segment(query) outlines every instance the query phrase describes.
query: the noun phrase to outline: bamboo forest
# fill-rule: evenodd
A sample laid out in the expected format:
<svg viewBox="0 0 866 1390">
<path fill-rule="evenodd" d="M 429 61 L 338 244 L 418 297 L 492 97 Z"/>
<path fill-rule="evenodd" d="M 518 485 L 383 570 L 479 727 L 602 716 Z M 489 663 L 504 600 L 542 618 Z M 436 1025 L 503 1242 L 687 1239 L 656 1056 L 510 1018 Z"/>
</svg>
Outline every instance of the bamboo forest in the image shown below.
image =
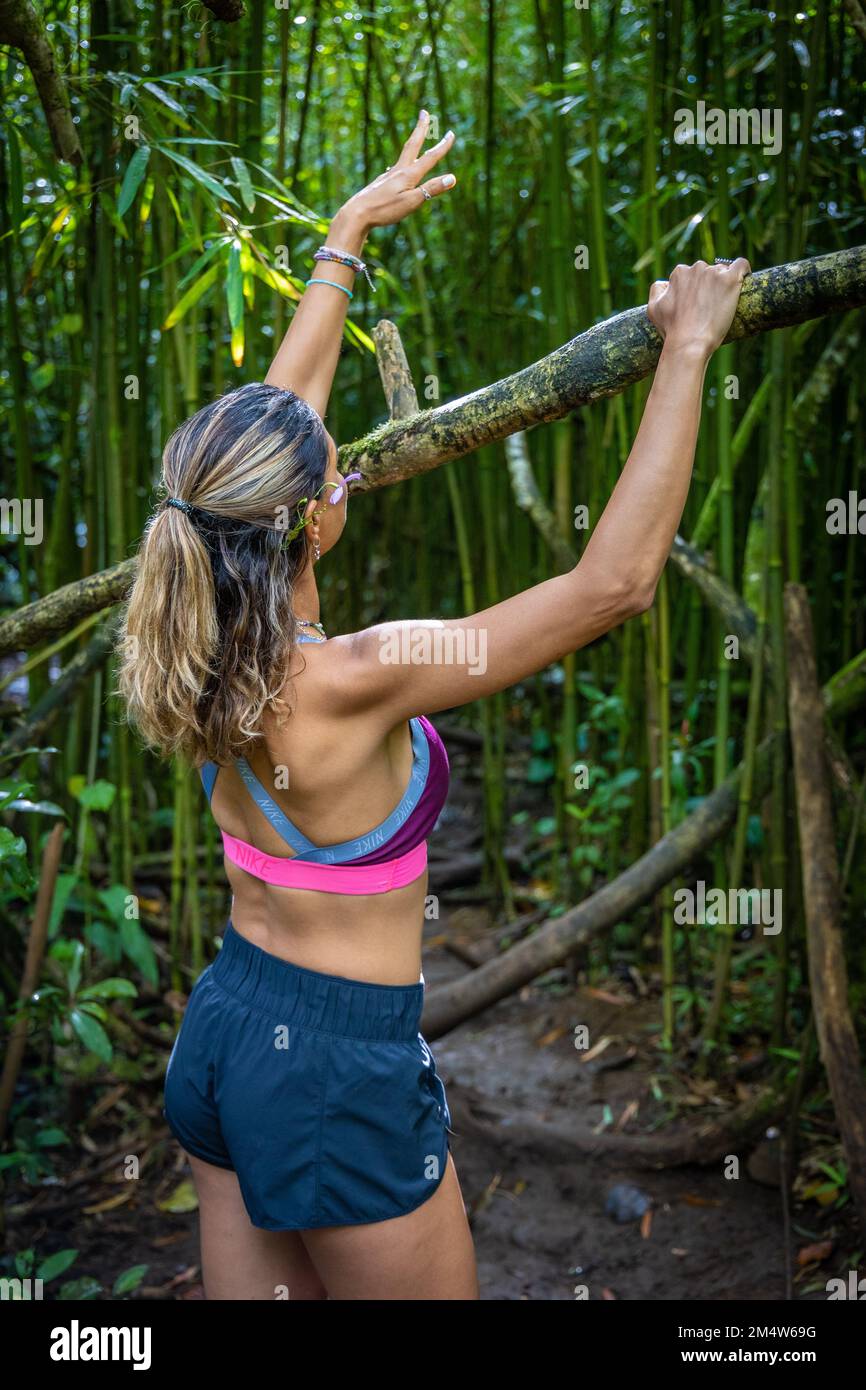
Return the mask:
<svg viewBox="0 0 866 1390">
<path fill-rule="evenodd" d="M 120 1325 L 177 1301 L 259 1297 L 707 1303 L 741 1306 L 717 1343 L 755 1358 L 744 1332 L 754 1304 L 809 1303 L 796 1317 L 763 1312 L 824 1358 L 818 1303 L 866 1296 L 866 2 L 813 0 L 763 11 L 741 0 L 0 0 L 0 1286 L 4 1299 L 125 1304 Z M 224 768 L 211 807 L 201 757 L 171 756 L 143 737 L 125 697 L 135 677 L 128 637 L 169 623 L 153 608 L 138 627 L 145 536 L 198 536 L 196 503 L 166 442 L 184 422 L 244 386 L 289 387 L 270 364 L 298 315 L 295 351 L 328 377 L 321 414 L 346 482 L 346 532 L 298 604 L 324 652 L 302 648 L 314 766 L 274 794 L 281 818 L 298 816 L 310 849 L 349 841 L 383 820 L 409 764 L 384 728 L 375 745 L 362 640 L 339 637 L 415 619 L 442 634 L 478 614 L 489 674 L 416 706 L 424 654 L 402 654 L 389 723 L 442 740 L 449 795 L 430 829 L 424 894 L 334 898 L 285 887 L 229 853 L 245 847 L 270 865 L 281 854 L 236 769 Z M 424 1124 L 437 1120 L 460 1179 L 394 1193 L 398 1143 L 415 1123 L 395 1072 L 364 1104 L 384 1106 L 394 1130 L 374 1195 L 354 1216 L 312 1218 L 268 1161 L 267 1124 L 284 1124 L 282 1151 L 293 1144 L 304 1088 L 249 1107 L 249 1141 L 229 1134 L 228 1071 L 215 1087 L 228 1158 L 167 1121 L 166 1068 L 191 1077 L 215 970 L 242 948 L 281 986 L 423 990 Z M 693 409 L 699 414 L 691 482 L 687 367 L 658 294 L 741 276 Z M 215 1192 L 234 1191 L 251 1252 L 295 1252 L 287 1293 L 219 1292 Z M 346 211 L 398 176 L 411 183 L 413 208 L 365 224 L 363 258 L 337 238 Z M 472 1245 L 478 1293 L 433 1281 L 438 1251 Z M 428 1252 L 427 1274 L 401 1274 L 404 1292 L 382 1292 L 412 1238 Z M 607 594 L 647 580 L 599 618 L 589 579 L 605 554 Z M 375 1119 L 359 1108 L 344 1152 L 373 1142 Z M 337 1184 L 320 1141 L 315 1163 L 316 1203 Z M 355 1232 L 352 1291 L 342 1281 L 341 1234 Z M 334 380 L 316 363 L 326 331 L 336 332 Z M 198 608 L 183 601 L 190 652 L 203 642 Z M 645 481 L 633 535 L 615 529 Z"/>
</svg>

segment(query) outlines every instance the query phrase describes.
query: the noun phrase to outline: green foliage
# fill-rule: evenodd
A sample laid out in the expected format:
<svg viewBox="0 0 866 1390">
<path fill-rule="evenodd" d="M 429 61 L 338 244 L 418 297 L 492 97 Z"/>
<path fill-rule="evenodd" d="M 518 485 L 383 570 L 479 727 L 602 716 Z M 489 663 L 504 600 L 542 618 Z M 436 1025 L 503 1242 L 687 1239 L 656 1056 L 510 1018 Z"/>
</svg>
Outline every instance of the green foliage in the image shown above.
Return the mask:
<svg viewBox="0 0 866 1390">
<path fill-rule="evenodd" d="M 42 1257 L 31 1246 L 13 1255 L 0 1258 L 0 1279 L 41 1280 L 43 1285 L 54 1284 L 69 1270 L 79 1257 L 78 1249 L 64 1249 Z M 87 1275 L 66 1281 L 57 1288 L 49 1291 L 49 1296 L 57 1301 L 91 1301 L 108 1298 L 121 1301 L 140 1287 L 149 1269 L 149 1265 L 135 1265 L 120 1273 L 115 1280 L 109 1294 L 99 1281 Z M 25 1285 L 18 1291 L 10 1285 L 10 1297 L 32 1301 L 34 1290 Z"/>
<path fill-rule="evenodd" d="M 261 379 L 305 285 L 314 252 L 342 200 L 394 160 L 421 104 L 457 131 L 455 197 L 422 208 L 413 224 L 373 232 L 366 249 L 377 293 L 358 280 L 328 424 L 342 443 L 362 436 L 386 415 L 370 333 L 381 317 L 397 320 L 423 408 L 464 395 L 542 356 L 613 309 L 645 303 L 650 281 L 680 260 L 745 253 L 756 267 L 864 241 L 863 46 L 842 12 L 795 11 L 786 34 L 793 80 L 777 94 L 777 29 L 789 12 L 725 6 L 723 53 L 700 6 L 663 14 L 656 5 L 494 7 L 489 16 L 457 0 L 430 10 L 398 2 L 386 13 L 335 3 L 285 25 L 268 23 L 262 54 L 252 53 L 252 25 L 214 25 L 201 6 L 179 6 L 156 25 L 152 5 L 113 7 L 109 35 L 94 30 L 95 9 L 84 0 L 70 17 L 46 8 L 87 157 L 79 170 L 56 161 L 34 82 L 18 52 L 3 53 L 0 299 L 9 348 L 0 389 L 16 492 L 45 499 L 47 538 L 32 548 L 2 537 L 0 599 L 5 611 L 133 553 L 150 513 L 161 445 L 180 419 L 245 379 Z M 199 879 L 168 876 L 197 844 L 202 805 L 185 806 L 168 770 L 140 749 L 122 725 L 111 664 L 77 688 L 55 723 L 62 759 L 34 746 L 17 755 L 0 784 L 0 882 L 6 1027 L 24 1010 L 29 1028 L 28 1062 L 50 1088 L 71 1075 L 136 1075 L 118 1029 L 144 986 L 181 988 L 194 970 Z M 675 826 L 713 791 L 718 699 L 717 621 L 672 573 L 669 716 L 659 721 L 658 625 L 650 614 L 579 653 L 576 686 L 563 666 L 491 706 L 484 760 L 489 806 L 501 796 L 506 824 L 515 786 L 503 762 L 531 728 L 526 828 L 531 856 L 588 892 L 645 853 L 658 819 L 662 761 L 670 766 L 669 822 Z M 470 459 L 437 473 L 359 501 L 333 564 L 322 568 L 322 596 L 331 631 L 351 631 L 387 617 L 464 613 L 467 592 L 483 604 L 549 578 L 555 569 L 545 542 L 511 496 L 499 445 L 478 466 Z M 855 353 L 828 381 L 810 438 L 801 436 L 785 398 L 782 429 L 791 457 L 783 563 L 799 545 L 814 604 L 818 667 L 828 675 L 865 645 L 863 555 L 855 536 L 827 545 L 824 501 L 863 484 L 859 358 Z M 587 502 L 593 528 L 624 464 L 644 396 L 641 388 L 579 412 L 560 454 L 555 429 L 533 430 L 529 447 L 540 494 L 561 520 L 574 502 Z M 674 110 L 709 97 L 721 72 L 739 106 L 784 109 L 788 199 L 778 199 L 782 164 L 754 144 L 676 145 Z M 757 609 L 771 529 L 765 507 L 770 437 L 764 410 L 739 457 L 730 504 L 737 581 Z M 788 1024 L 799 1022 L 807 991 L 801 962 L 761 954 L 738 940 L 728 1025 L 732 1038 L 775 1034 L 778 991 L 789 986 Z M 46 830 L 61 816 L 67 827 L 39 989 L 23 1006 L 15 1003 Z M 89 640 L 85 631 L 63 647 L 10 658 L 2 718 L 12 730 Z M 39 1182 L 67 1145 L 60 1125 L 36 1123 L 22 1100 L 0 1169 Z M 703 1018 L 714 970 L 711 933 L 676 935 L 676 1013 L 685 1026 Z M 682 530 L 689 534 L 721 471 L 720 384 L 708 378 L 703 432 Z M 736 348 L 735 431 L 773 368 L 769 335 Z M 834 326 L 823 323 L 788 344 L 784 392 L 808 388 Z M 840 803 L 840 855 L 852 847 L 845 909 L 856 926 L 863 913 L 862 824 Z M 613 946 L 651 973 L 657 965 L 658 925 L 650 910 L 613 932 Z M 170 913 L 170 975 L 151 941 L 135 892 L 153 870 L 157 912 Z M 772 873 L 762 806 L 749 807 L 745 871 L 763 884 Z M 727 762 L 742 757 L 749 673 L 730 682 Z M 859 775 L 864 760 L 863 730 L 851 716 L 836 731 Z M 701 543 L 718 572 L 723 542 L 717 519 Z M 457 581 L 460 506 L 469 520 L 466 571 Z M 864 970 L 851 932 L 852 999 L 860 1002 Z M 225 901 L 224 882 L 210 865 L 208 908 Z M 562 769 L 587 764 L 588 785 L 569 790 Z M 63 1286 L 86 1299 L 100 1288 L 85 1276 Z M 562 717 L 572 695 L 576 727 L 565 744 Z M 487 464 L 500 485 L 485 513 Z M 587 243 L 588 270 L 575 263 L 576 243 Z"/>
</svg>

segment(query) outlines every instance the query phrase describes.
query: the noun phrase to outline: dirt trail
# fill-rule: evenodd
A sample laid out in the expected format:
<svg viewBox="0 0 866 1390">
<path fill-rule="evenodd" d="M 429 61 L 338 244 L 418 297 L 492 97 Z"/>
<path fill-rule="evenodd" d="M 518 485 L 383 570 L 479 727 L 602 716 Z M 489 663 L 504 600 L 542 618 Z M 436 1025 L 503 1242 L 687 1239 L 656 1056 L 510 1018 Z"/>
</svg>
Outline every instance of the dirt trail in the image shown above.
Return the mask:
<svg viewBox="0 0 866 1390">
<path fill-rule="evenodd" d="M 630 1101 L 640 1102 L 636 1123 L 641 1130 L 662 1112 L 649 1086 L 655 1054 L 646 1032 L 656 1013 L 654 1002 L 609 1006 L 581 989 L 554 996 L 549 988 L 530 986 L 432 1044 L 437 1066 L 447 1086 L 455 1138 L 451 1141 L 464 1198 L 471 1214 L 484 1299 L 574 1299 L 574 1285 L 587 1285 L 590 1299 L 693 1300 L 782 1300 L 785 1296 L 783 1226 L 779 1191 L 753 1182 L 746 1174 L 743 1154 L 739 1181 L 726 1180 L 718 1167 L 654 1171 L 579 1153 L 568 1164 L 545 1161 L 508 1133 L 528 1118 L 585 1134 L 602 1121 L 607 1105 L 617 1121 Z M 615 1183 L 633 1183 L 653 1200 L 650 1236 L 643 1238 L 639 1221 L 621 1226 L 604 1212 L 606 1196 Z M 431 989 L 459 976 L 467 968 L 440 947 L 425 955 L 425 980 Z M 591 1039 L 613 1034 L 614 1041 L 596 1064 L 581 1062 L 573 1040 L 574 1024 L 589 1024 Z M 460 1128 L 467 1109 L 497 1131 L 495 1140 Z M 621 1058 L 632 1043 L 638 1057 L 621 1069 L 600 1069 L 611 1054 Z"/>
</svg>

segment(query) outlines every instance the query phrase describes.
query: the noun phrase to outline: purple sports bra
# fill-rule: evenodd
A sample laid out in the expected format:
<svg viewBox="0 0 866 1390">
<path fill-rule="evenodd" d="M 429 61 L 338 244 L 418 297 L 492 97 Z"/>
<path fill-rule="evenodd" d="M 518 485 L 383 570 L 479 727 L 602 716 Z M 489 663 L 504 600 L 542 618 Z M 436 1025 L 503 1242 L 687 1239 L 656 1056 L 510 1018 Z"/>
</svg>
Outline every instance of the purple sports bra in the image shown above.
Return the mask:
<svg viewBox="0 0 866 1390">
<path fill-rule="evenodd" d="M 235 764 L 254 801 L 295 854 L 291 857 L 272 856 L 221 830 L 225 857 L 252 875 L 274 885 L 345 894 L 381 893 L 401 887 L 422 875 L 427 865 L 427 837 L 434 827 L 447 797 L 450 775 L 447 752 L 433 725 L 424 715 L 409 719 L 413 749 L 413 763 L 408 785 L 398 805 L 383 822 L 361 836 L 330 846 L 316 846 L 292 823 L 253 772 L 245 758 L 237 759 Z M 219 766 L 209 761 L 201 767 L 201 778 L 210 803 Z"/>
</svg>

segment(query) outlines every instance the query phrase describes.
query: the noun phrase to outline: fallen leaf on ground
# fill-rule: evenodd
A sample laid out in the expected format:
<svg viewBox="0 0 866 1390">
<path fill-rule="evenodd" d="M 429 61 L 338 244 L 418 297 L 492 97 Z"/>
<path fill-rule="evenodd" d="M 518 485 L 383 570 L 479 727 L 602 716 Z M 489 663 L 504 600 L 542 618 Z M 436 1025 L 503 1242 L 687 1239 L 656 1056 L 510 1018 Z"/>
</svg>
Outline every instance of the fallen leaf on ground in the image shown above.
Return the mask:
<svg viewBox="0 0 866 1390">
<path fill-rule="evenodd" d="M 607 991 L 592 987 L 587 987 L 584 992 L 591 997 L 612 1005 L 622 1007 L 633 1001 L 628 997 L 622 997 Z"/>
<path fill-rule="evenodd" d="M 82 1209 L 83 1214 L 90 1215 L 108 1211 L 120 1207 L 129 1201 L 133 1195 L 133 1188 L 129 1184 L 126 1190 L 98 1203 L 84 1207 Z"/>
<path fill-rule="evenodd" d="M 561 1026 L 552 1029 L 536 1040 L 535 1045 L 540 1048 L 548 1046 L 570 1032 L 568 1026 Z"/>
<path fill-rule="evenodd" d="M 193 1183 L 189 1180 L 183 1180 L 174 1190 L 170 1196 L 156 1203 L 159 1210 L 175 1213 L 181 1213 L 195 1211 L 198 1207 L 198 1200 Z"/>
<path fill-rule="evenodd" d="M 812 1262 L 820 1262 L 828 1258 L 834 1248 L 834 1242 L 831 1238 L 801 1248 L 797 1254 L 797 1264 L 802 1266 Z"/>
</svg>

